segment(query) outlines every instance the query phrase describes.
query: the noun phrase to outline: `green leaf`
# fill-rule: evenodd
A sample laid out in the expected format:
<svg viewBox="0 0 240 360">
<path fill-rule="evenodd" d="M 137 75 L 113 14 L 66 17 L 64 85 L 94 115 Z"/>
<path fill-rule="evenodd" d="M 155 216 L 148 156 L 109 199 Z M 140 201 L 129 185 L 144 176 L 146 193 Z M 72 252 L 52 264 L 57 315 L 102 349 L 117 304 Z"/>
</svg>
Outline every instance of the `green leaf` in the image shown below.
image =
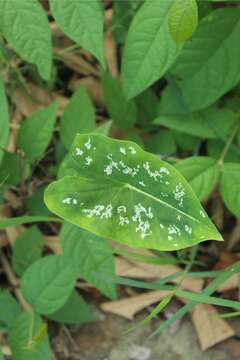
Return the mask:
<svg viewBox="0 0 240 360">
<path fill-rule="evenodd" d="M 34 226 L 29 228 L 17 237 L 13 247 L 13 253 L 12 262 L 13 268 L 17 275 L 22 276 L 25 270 L 33 263 L 38 260 L 41 256 L 43 244 L 43 237 L 41 233 L 36 226 Z"/>
<path fill-rule="evenodd" d="M 72 294 L 66 303 L 65 303 L 63 307 L 56 312 L 47 316 L 49 319 L 57 322 L 72 325 L 79 325 L 83 324 L 97 320 L 96 316 L 91 309 L 78 292 L 74 290 Z"/>
<path fill-rule="evenodd" d="M 26 224 L 38 222 L 57 222 L 61 223 L 63 221 L 60 219 L 55 217 L 39 216 L 18 216 L 20 217 L 6 218 L 1 218 L 0 216 L 0 229 L 4 229 L 4 228 L 13 226 Z"/>
<path fill-rule="evenodd" d="M 32 162 L 41 158 L 49 144 L 52 136 L 53 131 L 56 118 L 56 112 L 59 104 L 55 101 L 52 105 L 42 110 L 35 112 L 29 117 L 25 120 L 21 126 L 19 133 L 18 141 L 18 145 L 24 152 L 27 158 Z"/>
<path fill-rule="evenodd" d="M 233 214 L 239 218 L 240 216 L 240 165 L 237 163 L 228 163 L 223 165 L 221 178 L 220 183 L 220 192 L 223 200 L 226 206 Z"/>
<path fill-rule="evenodd" d="M 51 31 L 49 26 L 47 17 L 42 7 L 37 0 L 24 0 L 20 1 L 16 0 L 3 0 L 0 8 L 1 22 L 1 29 L 5 38 L 18 54 L 28 62 L 36 65 L 41 76 L 45 81 L 50 79 L 52 63 L 52 54 Z"/>
<path fill-rule="evenodd" d="M 179 79 L 178 83 L 182 91 L 184 99 L 191 109 L 195 111 L 209 106 L 238 83 L 240 76 L 239 68 L 240 64 L 239 52 L 240 52 L 239 36 L 240 30 L 240 8 L 224 8 L 212 12 L 201 21 L 191 41 L 186 43 L 175 65 L 171 72 Z"/>
<path fill-rule="evenodd" d="M 0 130 L 1 128 L 0 135 L 0 165 L 4 153 L 1 150 L 1 148 L 3 148 L 7 145 L 9 133 L 9 120 L 8 105 L 6 96 L 4 90 L 4 84 L 1 78 L 0 79 L 0 101 L 1 107 L 0 126 Z"/>
<path fill-rule="evenodd" d="M 126 100 L 122 90 L 122 86 L 119 80 L 112 78 L 110 74 L 106 72 L 102 72 L 102 81 L 105 101 L 108 112 L 111 117 L 114 121 L 118 127 L 125 129 L 131 128 L 137 120 L 137 111 L 135 103 L 131 100 Z"/>
<path fill-rule="evenodd" d="M 159 102 L 158 98 L 154 92 L 149 88 L 141 94 L 140 95 L 136 97 L 137 111 L 137 122 L 142 126 L 147 126 L 157 117 L 158 113 L 158 106 Z"/>
<path fill-rule="evenodd" d="M 191 186 L 195 193 L 201 201 L 206 199 L 210 195 L 214 189 L 218 181 L 219 177 L 219 167 L 216 160 L 212 158 L 204 156 L 193 156 L 179 162 L 175 165 L 176 169 L 182 173 Z"/>
<path fill-rule="evenodd" d="M 3 156 L 2 161 L 0 165 L 0 183 L 4 186 L 12 186 L 17 185 L 20 181 L 20 165 L 18 156 L 14 153 L 7 152 L 3 152 Z M 26 178 L 29 174 L 29 166 L 28 164 L 25 160 L 23 163 L 23 177 Z"/>
<path fill-rule="evenodd" d="M 0 346 L 0 360 L 4 360 L 5 359 L 3 355 L 2 348 Z"/>
<path fill-rule="evenodd" d="M 60 134 L 61 140 L 65 147 L 69 149 L 75 137 L 76 133 L 87 133 L 93 131 L 95 128 L 95 113 L 93 105 L 86 90 L 84 86 L 80 86 L 76 92 L 72 96 L 69 103 L 66 108 L 60 122 Z"/>
<path fill-rule="evenodd" d="M 149 137 L 146 143 L 146 149 L 151 152 L 153 153 L 162 155 L 167 154 L 172 154 L 176 152 L 176 145 L 174 137 L 173 132 L 169 130 L 161 129 L 160 132 Z"/>
<path fill-rule="evenodd" d="M 190 38 L 195 31 L 197 27 L 198 21 L 198 6 L 196 0 L 175 0 L 169 12 L 168 17 L 169 30 L 174 40 L 178 43 L 185 42 L 189 38 Z"/>
<path fill-rule="evenodd" d="M 94 132 L 97 133 L 107 136 L 111 128 L 112 124 L 112 120 L 109 120 L 105 122 L 98 127 L 96 128 Z"/>
<path fill-rule="evenodd" d="M 237 118 L 235 114 L 230 110 L 224 108 L 220 109 L 216 107 L 210 107 L 210 108 L 197 112 L 187 114 L 183 115 L 161 115 L 156 119 L 154 120 L 153 124 L 158 125 L 163 125 L 171 129 L 180 131 L 188 134 L 210 139 L 221 138 L 226 137 L 232 131 L 236 124 Z"/>
<path fill-rule="evenodd" d="M 211 139 L 213 140 L 208 140 L 207 145 L 207 147 L 208 155 L 216 159 L 218 159 L 220 158 L 224 148 L 226 141 L 217 140 L 215 139 Z M 232 144 L 231 144 L 224 158 L 224 162 L 239 162 L 240 160 L 240 149 Z"/>
<path fill-rule="evenodd" d="M 60 237 L 62 248 L 64 252 L 64 255 L 68 257 L 69 261 L 73 261 L 78 275 L 95 286 L 107 296 L 113 299 L 116 299 L 116 289 L 115 284 L 111 283 L 107 280 L 107 276 L 114 276 L 115 272 L 113 253 L 111 247 L 105 239 L 80 228 L 71 224 L 65 223 L 60 233 Z M 100 273 L 101 278 L 98 277 Z"/>
<path fill-rule="evenodd" d="M 162 76 L 171 66 L 177 57 L 181 49 L 181 45 L 177 44 L 172 38 L 169 32 L 167 16 L 174 0 L 166 1 L 162 1 L 160 5 L 158 1 L 146 0 L 135 16 L 132 22 L 127 37 L 123 57 L 123 65 L 122 69 L 123 75 L 123 87 L 127 98 L 131 98 L 139 94 Z"/>
<path fill-rule="evenodd" d="M 9 291 L 4 290 L 0 290 L 0 310 L 1 308 L 0 317 L 0 326 L 2 330 L 3 326 L 7 330 L 12 323 L 15 319 L 20 313 L 21 309 L 19 305 L 15 299 L 10 293 Z"/>
<path fill-rule="evenodd" d="M 51 360 L 51 353 L 47 333 L 46 324 L 42 322 L 41 318 L 38 315 L 31 312 L 23 312 L 16 318 L 11 327 L 9 333 L 9 337 L 8 339 L 12 354 L 14 360 Z"/>
<path fill-rule="evenodd" d="M 186 180 L 173 167 L 154 156 L 146 152 L 133 142 L 115 140 L 99 135 L 77 135 L 70 153 L 71 158 L 69 162 L 70 172 L 75 176 L 67 176 L 60 180 L 51 184 L 45 192 L 45 201 L 50 210 L 70 222 L 101 236 L 125 243 L 133 247 L 151 248 L 161 250 L 170 250 L 184 248 L 208 239 L 222 240 L 221 236 L 207 216 Z"/>
<path fill-rule="evenodd" d="M 161 94 L 161 98 L 160 101 L 158 108 L 158 114 L 165 115 L 177 115 L 188 114 L 190 111 L 183 98 L 181 91 L 175 82 L 170 82 L 164 89 Z"/>
<path fill-rule="evenodd" d="M 72 2 L 67 0 L 50 0 L 50 6 L 52 14 L 61 30 L 80 46 L 92 53 L 99 61 L 103 67 L 105 67 L 105 63 L 103 45 L 103 10 L 101 4 L 98 0 L 80 0 Z"/>
<path fill-rule="evenodd" d="M 32 305 L 37 313 L 44 314 L 50 314 L 58 310 L 66 303 L 72 292 L 74 287 L 76 276 L 73 266 L 66 257 L 51 255 L 40 259 L 34 263 L 27 269 L 22 278 L 21 287 L 22 292 L 27 301 Z"/>
<path fill-rule="evenodd" d="M 44 197 L 45 186 L 41 187 L 39 187 L 31 196 L 27 198 L 25 203 L 27 211 L 32 215 L 39 216 L 39 215 L 44 216 L 48 216 L 51 214 L 49 210 L 47 208 L 43 201 Z"/>
</svg>

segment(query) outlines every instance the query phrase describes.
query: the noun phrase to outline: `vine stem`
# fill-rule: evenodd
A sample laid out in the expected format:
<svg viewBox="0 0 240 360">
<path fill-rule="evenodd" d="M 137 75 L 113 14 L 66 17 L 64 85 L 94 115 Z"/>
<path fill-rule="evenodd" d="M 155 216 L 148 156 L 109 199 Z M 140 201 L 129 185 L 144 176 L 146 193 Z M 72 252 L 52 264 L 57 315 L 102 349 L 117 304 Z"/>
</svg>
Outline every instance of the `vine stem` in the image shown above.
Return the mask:
<svg viewBox="0 0 240 360">
<path fill-rule="evenodd" d="M 218 163 L 219 165 L 223 165 L 225 157 L 235 137 L 239 128 L 239 125 L 237 125 L 233 130 L 223 150 L 219 158 Z"/>
</svg>

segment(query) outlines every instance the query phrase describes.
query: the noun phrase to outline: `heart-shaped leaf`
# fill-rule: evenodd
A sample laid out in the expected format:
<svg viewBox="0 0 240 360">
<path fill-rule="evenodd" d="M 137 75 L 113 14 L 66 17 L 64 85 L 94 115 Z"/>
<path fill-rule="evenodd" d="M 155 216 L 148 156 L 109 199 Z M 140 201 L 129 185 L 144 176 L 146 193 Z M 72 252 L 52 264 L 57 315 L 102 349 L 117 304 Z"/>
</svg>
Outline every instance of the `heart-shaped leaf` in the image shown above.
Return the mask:
<svg viewBox="0 0 240 360">
<path fill-rule="evenodd" d="M 68 176 L 51 184 L 45 192 L 45 201 L 50 210 L 70 222 L 104 237 L 111 238 L 117 241 L 122 242 L 134 247 L 142 247 L 163 250 L 181 249 L 209 239 L 221 240 L 222 238 L 208 217 L 188 183 L 178 171 L 168 164 L 162 161 L 157 157 L 144 151 L 137 144 L 127 141 L 122 141 L 111 139 L 101 135 L 93 134 L 91 135 L 77 135 L 71 150 L 71 154 L 67 159 L 68 164 L 65 164 L 65 173 L 70 172 L 72 176 Z"/>
</svg>

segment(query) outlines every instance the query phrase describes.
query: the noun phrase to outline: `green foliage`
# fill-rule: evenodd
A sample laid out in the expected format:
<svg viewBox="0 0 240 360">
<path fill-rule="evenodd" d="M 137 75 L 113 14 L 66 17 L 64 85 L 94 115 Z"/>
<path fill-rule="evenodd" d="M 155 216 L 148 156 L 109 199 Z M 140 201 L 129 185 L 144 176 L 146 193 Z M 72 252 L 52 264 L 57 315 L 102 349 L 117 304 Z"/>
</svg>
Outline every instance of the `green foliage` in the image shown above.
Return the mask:
<svg viewBox="0 0 240 360">
<path fill-rule="evenodd" d="M 196 0 L 185 0 L 177 1 L 179 0 L 174 0 L 173 4 L 169 12 L 168 18 L 169 24 L 169 29 L 172 35 L 174 40 L 179 43 L 186 41 L 193 34 L 197 27 L 198 21 L 198 8 Z"/>
<path fill-rule="evenodd" d="M 36 112 L 24 121 L 20 129 L 19 134 L 18 141 L 18 145 L 24 152 L 28 160 L 31 162 L 35 161 L 41 158 L 50 142 L 52 135 L 56 118 L 56 112 L 58 107 L 58 103 L 56 102 L 49 107 L 42 110 Z"/>
<path fill-rule="evenodd" d="M 4 90 L 4 85 L 2 80 L 0 78 L 0 100 L 1 108 L 0 127 L 1 131 L 0 132 L 0 165 L 3 155 L 2 148 L 5 148 L 6 144 L 7 145 L 9 133 L 9 120 L 8 105 L 6 97 Z"/>
<path fill-rule="evenodd" d="M 66 108 L 60 122 L 60 132 L 61 140 L 65 147 L 69 149 L 74 139 L 76 133 L 87 133 L 93 131 L 95 127 L 95 114 L 93 106 L 85 88 L 81 85 L 76 92 L 72 96 L 69 103 Z"/>
<path fill-rule="evenodd" d="M 114 276 L 115 273 L 114 268 L 114 260 L 111 247 L 105 239 L 73 225 L 65 223 L 60 233 L 61 245 L 65 256 L 68 256 L 69 262 L 73 261 L 78 275 L 95 286 L 107 296 L 113 299 L 116 298 L 116 288 L 114 283 L 109 283 L 108 276 Z"/>
<path fill-rule="evenodd" d="M 103 47 L 103 12 L 101 4 L 98 0 L 83 0 L 70 2 L 67 0 L 50 0 L 50 5 L 52 13 L 59 27 L 74 41 L 80 46 L 89 51 L 97 58 L 103 67 L 105 66 Z"/>
<path fill-rule="evenodd" d="M 187 182 L 176 170 L 166 163 L 147 153 L 132 142 L 112 140 L 99 135 L 77 135 L 70 152 L 71 156 L 69 162 L 70 172 L 75 176 L 67 176 L 49 186 L 45 194 L 45 201 L 50 210 L 68 221 L 104 237 L 126 243 L 131 246 L 153 248 L 161 250 L 169 250 L 178 249 L 193 245 L 201 241 L 212 239 L 221 240 L 221 236 L 208 218 Z"/>
<path fill-rule="evenodd" d="M 37 314 L 30 312 L 24 312 L 17 316 L 14 320 L 9 330 L 9 335 L 8 339 L 9 343 L 12 353 L 14 359 L 19 360 L 40 360 L 44 359 L 49 360 L 51 359 L 51 353 L 50 349 L 49 344 L 46 325 Z"/>
<path fill-rule="evenodd" d="M 181 46 L 174 42 L 169 32 L 167 16 L 174 0 L 164 1 L 160 5 L 158 1 L 146 0 L 140 8 L 132 21 L 127 37 L 123 57 L 123 65 L 122 69 L 123 75 L 123 86 L 127 99 L 132 98 L 140 93 L 157 80 L 168 70 L 175 60 L 181 50 Z"/>
<path fill-rule="evenodd" d="M 43 237 L 41 233 L 36 226 L 32 226 L 16 238 L 13 248 L 13 252 L 12 263 L 14 271 L 20 276 L 22 276 L 25 270 L 33 263 L 38 260 L 41 256 L 43 244 Z"/>
<path fill-rule="evenodd" d="M 7 291 L 5 290 L 1 290 L 0 293 L 0 308 L 5 310 L 0 312 L 0 324 L 1 330 L 8 330 L 9 327 L 15 319 L 20 313 L 21 309 L 14 297 Z"/>
<path fill-rule="evenodd" d="M 76 278 L 76 274 L 72 265 L 65 256 L 59 256 L 51 255 L 40 259 L 27 268 L 23 276 L 21 284 L 21 289 L 24 296 L 27 300 L 34 308 L 37 313 L 42 314 L 50 314 L 58 310 L 63 306 L 70 296 L 73 290 Z"/>
<path fill-rule="evenodd" d="M 220 189 L 221 195 L 225 204 L 229 210 L 239 218 L 240 216 L 240 190 L 239 192 L 240 186 L 240 167 L 239 163 L 229 163 L 223 165 L 220 184 Z"/>
<path fill-rule="evenodd" d="M 24 0 L 20 1 L 16 0 L 2 0 L 0 7 L 1 29 L 4 36 L 12 47 L 13 47 L 18 54 L 29 62 L 36 65 L 40 74 L 44 80 L 50 80 L 52 62 L 52 52 L 51 33 L 46 14 L 40 4 L 37 0 Z"/>
<path fill-rule="evenodd" d="M 56 312 L 46 316 L 50 319 L 61 323 L 73 325 L 79 325 L 97 320 L 97 318 L 93 312 L 84 300 L 79 294 L 77 291 L 73 291 L 73 292 L 67 301 L 63 306 L 63 307 Z"/>
</svg>

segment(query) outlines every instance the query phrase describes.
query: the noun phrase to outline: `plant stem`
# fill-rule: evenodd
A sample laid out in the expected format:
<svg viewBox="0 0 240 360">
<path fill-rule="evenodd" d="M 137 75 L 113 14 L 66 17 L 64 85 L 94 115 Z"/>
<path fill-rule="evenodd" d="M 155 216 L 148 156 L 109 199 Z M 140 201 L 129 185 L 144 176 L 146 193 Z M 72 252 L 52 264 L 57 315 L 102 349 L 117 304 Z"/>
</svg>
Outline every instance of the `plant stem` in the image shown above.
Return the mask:
<svg viewBox="0 0 240 360">
<path fill-rule="evenodd" d="M 239 128 L 239 123 L 233 130 L 223 150 L 218 161 L 218 163 L 219 165 L 223 165 L 225 157 L 234 139 L 235 135 L 236 135 Z"/>
</svg>

